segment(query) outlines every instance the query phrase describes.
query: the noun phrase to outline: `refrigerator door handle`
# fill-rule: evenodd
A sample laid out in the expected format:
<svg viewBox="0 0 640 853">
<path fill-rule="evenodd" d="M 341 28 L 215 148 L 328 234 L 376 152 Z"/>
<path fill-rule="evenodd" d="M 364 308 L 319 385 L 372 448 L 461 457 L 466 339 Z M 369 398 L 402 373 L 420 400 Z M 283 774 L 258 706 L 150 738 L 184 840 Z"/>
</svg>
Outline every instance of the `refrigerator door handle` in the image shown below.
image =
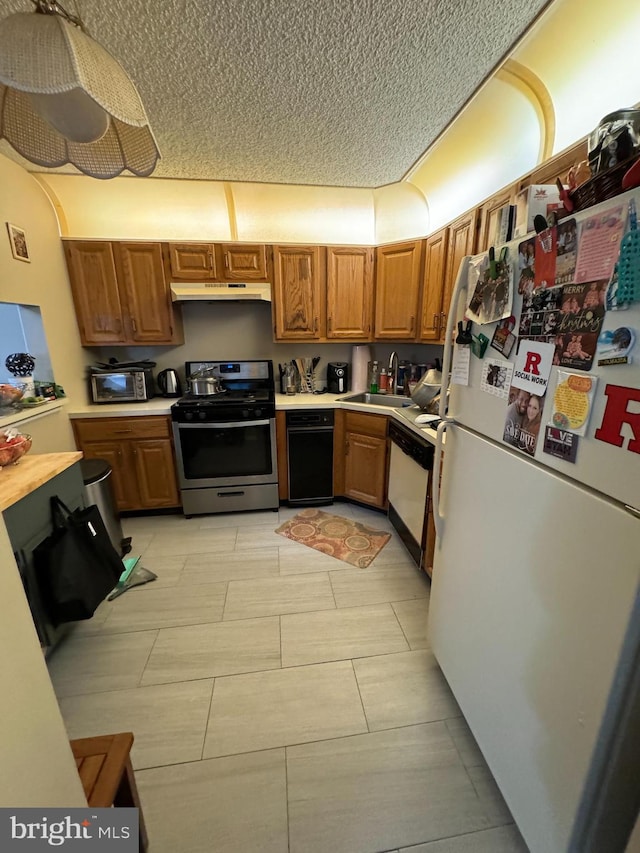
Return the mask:
<svg viewBox="0 0 640 853">
<path fill-rule="evenodd" d="M 448 423 L 455 423 L 450 419 L 446 420 L 442 420 L 438 426 L 436 432 L 437 438 L 435 450 L 432 493 L 433 507 L 433 515 L 437 541 L 442 538 L 444 530 L 444 517 L 440 512 L 440 491 L 441 469 L 441 462 L 444 445 L 443 439 L 445 430 Z"/>
<path fill-rule="evenodd" d="M 467 292 L 468 272 L 471 256 L 465 256 L 461 262 L 452 294 L 447 319 L 446 331 L 444 335 L 443 360 L 442 374 L 443 378 L 442 385 L 443 390 L 449 388 L 453 346 L 453 331 L 458 318 L 458 306 L 460 295 Z M 446 392 L 440 395 L 439 410 L 439 417 L 443 420 L 447 419 L 448 394 Z"/>
<path fill-rule="evenodd" d="M 458 316 L 458 305 L 461 294 L 467 292 L 468 272 L 471 256 L 467 256 L 462 259 L 453 290 L 447 318 L 446 332 L 444 338 L 443 365 L 442 371 L 443 379 L 442 387 L 448 389 L 450 381 L 450 376 L 453 347 L 453 332 Z M 440 424 L 438 425 L 433 477 L 433 514 L 437 540 L 442 538 L 444 531 L 444 517 L 440 512 L 440 483 L 441 461 L 444 446 L 443 437 L 447 424 L 455 424 L 455 419 L 447 414 L 448 398 L 448 392 L 440 395 L 439 410 Z"/>
</svg>

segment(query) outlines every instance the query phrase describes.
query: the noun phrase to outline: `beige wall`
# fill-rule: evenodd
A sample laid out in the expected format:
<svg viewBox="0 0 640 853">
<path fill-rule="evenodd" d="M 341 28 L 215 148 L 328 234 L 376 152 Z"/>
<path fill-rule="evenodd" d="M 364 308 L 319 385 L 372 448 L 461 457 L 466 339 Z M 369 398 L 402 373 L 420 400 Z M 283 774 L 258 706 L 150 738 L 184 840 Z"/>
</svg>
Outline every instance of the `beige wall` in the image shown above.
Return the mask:
<svg viewBox="0 0 640 853">
<path fill-rule="evenodd" d="M 24 303 L 40 306 L 55 378 L 64 388 L 71 402 L 85 402 L 86 396 L 84 373 L 84 366 L 90 359 L 80 345 L 79 337 L 56 215 L 50 201 L 37 181 L 21 167 L 0 154 L 0 228 L 0 301 Z M 28 430 L 34 439 L 34 453 L 75 449 L 68 419 L 62 412 L 29 422 Z M 31 263 L 15 260 L 12 256 L 5 226 L 6 221 L 25 229 Z"/>
<path fill-rule="evenodd" d="M 184 304 L 182 309 L 185 327 L 185 344 L 179 347 L 121 348 L 117 347 L 96 349 L 91 352 L 96 360 L 104 360 L 111 356 L 121 359 L 149 358 L 157 364 L 157 371 L 170 366 L 184 372 L 184 362 L 214 359 L 272 359 L 277 376 L 277 365 L 294 357 L 322 357 L 316 372 L 321 382 L 325 379 L 327 364 L 331 361 L 351 361 L 352 344 L 274 343 L 270 303 L 207 303 L 193 302 Z M 372 356 L 382 361 L 387 359 L 392 349 L 396 349 L 400 357 L 417 362 L 428 362 L 442 355 L 442 347 L 417 344 L 402 344 L 394 346 L 387 343 L 371 343 Z"/>
<path fill-rule="evenodd" d="M 57 208 L 63 236 L 81 239 L 97 238 L 116 239 L 232 241 L 274 243 L 371 245 L 375 244 L 374 195 L 371 189 L 158 179 L 120 178 L 102 182 L 80 175 L 42 174 L 37 177 Z"/>
<path fill-rule="evenodd" d="M 0 806 L 82 806 L 86 804 L 66 733 L 31 617 L 4 524 L 0 518 L 0 697 Z M 84 394 L 83 369 L 85 354 L 80 345 L 55 214 L 46 196 L 36 181 L 23 169 L 0 155 L 0 300 L 40 305 L 55 377 L 72 399 Z M 69 420 L 63 410 L 28 422 L 28 429 L 34 439 L 34 452 L 74 449 Z M 10 222 L 25 229 L 32 263 L 13 260 L 4 222 Z"/>
</svg>

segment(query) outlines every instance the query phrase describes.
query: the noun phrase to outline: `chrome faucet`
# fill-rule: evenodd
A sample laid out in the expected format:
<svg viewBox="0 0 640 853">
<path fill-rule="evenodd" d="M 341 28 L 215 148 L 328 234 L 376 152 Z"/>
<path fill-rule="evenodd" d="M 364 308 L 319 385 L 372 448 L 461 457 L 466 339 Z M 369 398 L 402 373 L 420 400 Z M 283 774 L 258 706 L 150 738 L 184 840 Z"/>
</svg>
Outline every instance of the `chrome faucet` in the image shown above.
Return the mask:
<svg viewBox="0 0 640 853">
<path fill-rule="evenodd" d="M 397 387 L 398 369 L 398 356 L 396 351 L 393 351 L 390 356 L 388 370 L 389 377 L 390 393 L 394 395 L 398 393 Z"/>
</svg>

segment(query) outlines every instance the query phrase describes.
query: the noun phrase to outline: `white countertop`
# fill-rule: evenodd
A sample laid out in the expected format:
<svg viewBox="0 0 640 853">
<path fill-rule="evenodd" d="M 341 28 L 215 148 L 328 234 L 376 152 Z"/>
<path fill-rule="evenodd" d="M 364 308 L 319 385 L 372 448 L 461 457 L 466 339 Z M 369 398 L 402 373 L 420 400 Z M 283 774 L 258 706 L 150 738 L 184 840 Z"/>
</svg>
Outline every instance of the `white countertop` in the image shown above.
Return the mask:
<svg viewBox="0 0 640 853">
<path fill-rule="evenodd" d="M 27 407 L 20 409 L 4 408 L 0 409 L 0 428 L 12 426 L 21 430 L 25 422 L 37 419 L 57 411 L 67 404 L 66 397 L 54 400 L 45 402 L 33 408 Z"/>
<path fill-rule="evenodd" d="M 431 443 L 436 444 L 436 431 L 428 426 L 421 426 L 414 423 L 415 417 L 422 412 L 407 399 L 408 407 L 398 408 L 373 404 L 347 402 L 343 399 L 350 396 L 355 392 L 350 392 L 346 395 L 316 394 L 298 394 L 291 396 L 276 393 L 276 410 L 290 410 L 322 408 L 342 409 L 384 415 L 392 418 Z"/>
<path fill-rule="evenodd" d="M 134 402 L 110 404 L 93 404 L 75 405 L 69 408 L 68 413 L 70 418 L 95 418 L 161 415 L 169 415 L 172 405 L 176 402 L 176 398 L 163 398 L 157 397 L 148 401 L 139 403 Z"/>
<path fill-rule="evenodd" d="M 388 416 L 402 424 L 431 443 L 436 444 L 436 431 L 427 426 L 423 427 L 415 425 L 412 417 L 419 413 L 418 408 L 412 405 L 408 407 L 404 415 L 400 409 L 372 404 L 345 402 L 343 398 L 354 393 L 350 391 L 347 395 L 319 394 L 298 394 L 291 396 L 276 393 L 276 411 L 283 411 L 324 408 L 329 409 L 344 409 Z M 89 404 L 69 408 L 68 413 L 71 419 L 135 416 L 169 415 L 171 407 L 175 402 L 175 398 L 155 398 L 145 403 Z"/>
</svg>

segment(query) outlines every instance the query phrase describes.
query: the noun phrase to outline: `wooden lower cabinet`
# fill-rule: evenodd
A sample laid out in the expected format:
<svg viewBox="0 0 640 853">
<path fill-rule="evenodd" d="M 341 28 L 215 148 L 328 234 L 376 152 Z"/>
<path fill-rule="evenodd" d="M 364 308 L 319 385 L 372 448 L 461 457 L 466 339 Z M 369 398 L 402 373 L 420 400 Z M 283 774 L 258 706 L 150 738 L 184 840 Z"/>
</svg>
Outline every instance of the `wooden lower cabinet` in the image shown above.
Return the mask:
<svg viewBox="0 0 640 853">
<path fill-rule="evenodd" d="M 346 432 L 345 496 L 379 507 L 385 506 L 386 439 L 350 432 Z"/>
<path fill-rule="evenodd" d="M 121 511 L 135 509 L 138 503 L 138 497 L 131 459 L 125 442 L 118 442 L 98 441 L 81 444 L 79 448 L 87 459 L 102 459 L 109 463 L 112 469 L 111 482 L 117 509 Z"/>
<path fill-rule="evenodd" d="M 388 459 L 387 420 L 385 416 L 346 411 L 338 413 L 343 416 L 336 435 L 344 436 L 342 444 L 343 451 L 341 470 L 337 472 L 336 481 L 340 488 L 335 490 L 344 496 L 363 503 L 381 508 L 386 507 Z"/>
<path fill-rule="evenodd" d="M 133 458 L 138 494 L 141 506 L 148 508 L 175 506 L 180 503 L 178 494 L 173 453 L 171 442 L 165 439 L 145 439 L 128 442 Z M 171 472 L 170 477 L 166 472 Z"/>
<path fill-rule="evenodd" d="M 111 479 L 117 508 L 121 511 L 175 507 L 180 505 L 169 418 L 162 416 L 125 418 L 94 418 L 73 420 L 72 424 L 77 446 L 87 458 L 100 458 L 108 462 L 113 470 Z"/>
</svg>

